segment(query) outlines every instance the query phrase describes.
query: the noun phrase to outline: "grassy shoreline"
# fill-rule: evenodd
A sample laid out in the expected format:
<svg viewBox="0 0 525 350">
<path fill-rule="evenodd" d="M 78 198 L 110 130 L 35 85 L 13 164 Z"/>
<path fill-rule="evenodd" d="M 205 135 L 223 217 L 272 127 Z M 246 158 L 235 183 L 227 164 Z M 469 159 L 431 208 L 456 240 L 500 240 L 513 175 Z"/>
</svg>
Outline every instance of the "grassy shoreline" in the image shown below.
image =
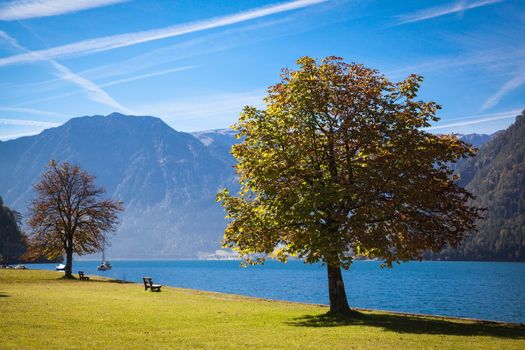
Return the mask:
<svg viewBox="0 0 525 350">
<path fill-rule="evenodd" d="M 439 319 L 480 322 L 481 323 L 506 325 L 513 326 L 525 326 L 525 323 L 515 322 L 510 322 L 495 320 L 467 317 L 462 317 L 442 315 L 429 314 L 409 312 L 386 310 L 362 308 L 352 308 L 352 310 L 363 312 L 384 312 L 397 315 L 413 317 L 429 317 Z M 212 291 L 192 289 L 190 288 L 178 287 L 166 285 L 169 288 L 173 288 L 181 290 L 186 290 L 194 292 L 199 292 L 229 296 L 239 296 L 243 298 L 271 302 L 279 302 L 295 304 L 328 308 L 329 304 L 303 302 L 278 299 L 273 299 L 253 296 L 238 294 Z M 103 276 L 90 274 L 89 276 L 102 280 L 111 280 L 120 283 L 131 283 L 143 286 L 141 283 L 124 280 L 119 280 L 110 278 Z M 370 262 L 374 260 L 366 260 Z"/>
<path fill-rule="evenodd" d="M 278 301 L 228 294 L 170 287 L 164 287 L 161 293 L 145 292 L 140 284 L 113 280 L 92 276 L 91 282 L 61 279 L 61 273 L 41 270 L 0 270 L 0 349 L 53 349 L 57 348 L 80 349 L 131 349 L 149 347 L 160 349 L 186 348 L 197 349 L 225 348 L 284 349 L 372 349 L 389 347 L 393 349 L 428 349 L 432 348 L 449 349 L 521 349 L 525 348 L 525 326 L 494 321 L 485 321 L 359 309 L 360 316 L 353 319 L 336 318 L 326 315 L 328 308 L 322 305 Z"/>
</svg>

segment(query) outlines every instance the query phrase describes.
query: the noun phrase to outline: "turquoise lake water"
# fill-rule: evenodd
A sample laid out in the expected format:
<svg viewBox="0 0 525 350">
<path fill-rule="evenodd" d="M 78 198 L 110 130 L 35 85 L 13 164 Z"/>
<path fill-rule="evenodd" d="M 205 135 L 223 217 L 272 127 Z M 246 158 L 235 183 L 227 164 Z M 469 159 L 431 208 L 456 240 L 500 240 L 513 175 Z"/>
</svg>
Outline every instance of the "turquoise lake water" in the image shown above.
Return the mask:
<svg viewBox="0 0 525 350">
<path fill-rule="evenodd" d="M 353 307 L 475 318 L 513 322 L 525 323 L 525 263 L 471 262 L 413 262 L 397 265 L 392 269 L 381 269 L 378 262 L 356 261 L 351 268 L 343 273 L 349 303 Z M 172 286 L 245 295 L 272 299 L 328 304 L 326 268 L 321 265 L 308 265 L 298 261 L 292 261 L 285 264 L 269 260 L 264 266 L 239 267 L 239 261 L 112 261 L 113 268 L 107 272 L 97 271 L 98 261 L 74 261 L 74 272 L 81 270 L 88 274 L 96 274 L 118 279 L 142 283 L 142 276 L 152 276 L 155 283 Z M 56 264 L 27 265 L 36 269 L 54 269 Z"/>
</svg>

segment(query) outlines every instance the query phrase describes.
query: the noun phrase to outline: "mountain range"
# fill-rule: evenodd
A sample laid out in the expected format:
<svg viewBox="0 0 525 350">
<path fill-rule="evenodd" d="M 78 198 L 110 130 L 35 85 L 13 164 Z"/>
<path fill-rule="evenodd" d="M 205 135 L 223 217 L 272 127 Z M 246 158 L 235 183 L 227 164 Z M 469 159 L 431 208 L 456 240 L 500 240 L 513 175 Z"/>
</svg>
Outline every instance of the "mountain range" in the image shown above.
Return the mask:
<svg viewBox="0 0 525 350">
<path fill-rule="evenodd" d="M 492 260 L 525 261 L 525 110 L 509 128 L 498 132 L 482 144 L 476 157 L 463 160 L 455 166 L 456 172 L 460 175 L 459 184 L 469 190 L 477 197 L 474 203 L 485 209 L 484 218 L 477 223 L 478 230 L 463 241 L 459 249 L 447 249 L 434 257 L 456 260 Z"/>
<path fill-rule="evenodd" d="M 97 184 L 106 188 L 107 196 L 123 201 L 125 208 L 117 234 L 112 239 L 107 254 L 112 258 L 195 258 L 200 254 L 207 254 L 219 248 L 225 223 L 223 210 L 215 200 L 216 193 L 222 187 L 236 188 L 235 176 L 232 168 L 234 161 L 227 151 L 235 139 L 230 131 L 206 131 L 193 134 L 175 131 L 160 119 L 146 116 L 130 116 L 114 113 L 107 116 L 96 116 L 75 118 L 58 127 L 45 130 L 40 135 L 24 137 L 0 143 L 0 194 L 8 205 L 26 215 L 28 206 L 34 195 L 32 187 L 51 159 L 76 163 L 95 176 Z"/>
<path fill-rule="evenodd" d="M 238 187 L 233 167 L 235 161 L 228 151 L 237 141 L 233 130 L 216 130 L 188 133 L 176 131 L 158 118 L 146 116 L 130 116 L 114 113 L 107 116 L 95 116 L 75 118 L 58 127 L 46 130 L 38 135 L 24 137 L 0 143 L 0 194 L 7 205 L 26 216 L 28 206 L 34 195 L 32 188 L 51 159 L 76 163 L 96 177 L 96 183 L 106 188 L 107 196 L 123 201 L 125 208 L 117 234 L 111 240 L 107 253 L 111 258 L 160 259 L 192 259 L 208 255 L 219 249 L 225 225 L 224 212 L 215 199 L 216 192 L 224 186 L 236 191 Z M 459 182 L 478 196 L 477 203 L 487 208 L 485 219 L 479 223 L 479 232 L 470 236 L 458 250 L 448 249 L 439 254 L 433 254 L 430 258 L 449 259 L 471 259 L 524 260 L 525 213 L 524 150 L 522 139 L 525 134 L 525 117 L 523 113 L 510 128 L 492 135 L 460 135 L 462 139 L 480 148 L 478 156 L 453 165 L 460 177 Z"/>
</svg>

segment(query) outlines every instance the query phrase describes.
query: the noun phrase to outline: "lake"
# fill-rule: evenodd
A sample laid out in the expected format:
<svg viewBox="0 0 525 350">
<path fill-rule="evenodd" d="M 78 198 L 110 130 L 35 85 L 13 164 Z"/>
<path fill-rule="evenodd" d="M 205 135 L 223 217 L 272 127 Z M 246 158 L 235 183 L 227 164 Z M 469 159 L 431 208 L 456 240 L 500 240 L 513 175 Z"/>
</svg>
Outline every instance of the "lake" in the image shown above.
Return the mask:
<svg viewBox="0 0 525 350">
<path fill-rule="evenodd" d="M 367 261 L 356 261 L 349 270 L 343 272 L 349 303 L 353 307 L 484 319 L 525 323 L 525 263 L 475 262 L 413 262 L 397 265 L 392 269 L 380 269 L 379 262 Z M 88 274 L 95 274 L 118 279 L 142 283 L 142 276 L 152 276 L 155 283 L 172 286 L 252 296 L 271 299 L 328 304 L 326 268 L 321 265 L 308 265 L 298 261 L 291 261 L 286 264 L 270 260 L 263 266 L 240 268 L 239 261 L 112 261 L 113 268 L 109 272 L 97 271 L 98 261 L 74 261 L 74 272 L 81 270 Z M 29 269 L 54 269 L 56 264 L 28 264 Z"/>
</svg>

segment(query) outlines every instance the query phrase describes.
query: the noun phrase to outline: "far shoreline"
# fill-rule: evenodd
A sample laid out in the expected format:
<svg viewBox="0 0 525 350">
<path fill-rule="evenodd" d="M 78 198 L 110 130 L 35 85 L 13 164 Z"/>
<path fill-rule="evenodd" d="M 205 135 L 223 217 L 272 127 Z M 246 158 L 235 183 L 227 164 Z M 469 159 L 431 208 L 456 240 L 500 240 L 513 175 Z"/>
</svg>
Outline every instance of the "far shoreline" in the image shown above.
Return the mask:
<svg viewBox="0 0 525 350">
<path fill-rule="evenodd" d="M 233 261 L 242 262 L 242 259 L 211 259 L 179 258 L 113 258 L 109 261 L 191 261 L 195 262 L 197 261 L 201 262 L 206 261 Z M 411 260 L 400 262 L 400 264 L 408 263 L 433 262 L 454 262 L 477 263 L 525 263 L 525 261 L 515 260 L 431 260 L 426 259 L 422 260 Z M 61 262 L 46 262 L 42 263 L 24 262 L 19 262 L 23 264 L 39 265 L 46 264 L 58 264 Z M 73 259 L 77 262 L 99 262 L 101 259 Z M 357 259 L 353 262 L 376 262 L 381 263 L 381 260 L 367 259 Z M 267 261 L 286 264 L 287 262 L 283 262 L 273 259 L 267 259 Z M 301 259 L 290 259 L 288 262 L 301 262 Z M 312 264 L 304 263 L 309 265 L 322 264 L 321 262 Z M 11 263 L 11 265 L 19 263 Z"/>
</svg>

